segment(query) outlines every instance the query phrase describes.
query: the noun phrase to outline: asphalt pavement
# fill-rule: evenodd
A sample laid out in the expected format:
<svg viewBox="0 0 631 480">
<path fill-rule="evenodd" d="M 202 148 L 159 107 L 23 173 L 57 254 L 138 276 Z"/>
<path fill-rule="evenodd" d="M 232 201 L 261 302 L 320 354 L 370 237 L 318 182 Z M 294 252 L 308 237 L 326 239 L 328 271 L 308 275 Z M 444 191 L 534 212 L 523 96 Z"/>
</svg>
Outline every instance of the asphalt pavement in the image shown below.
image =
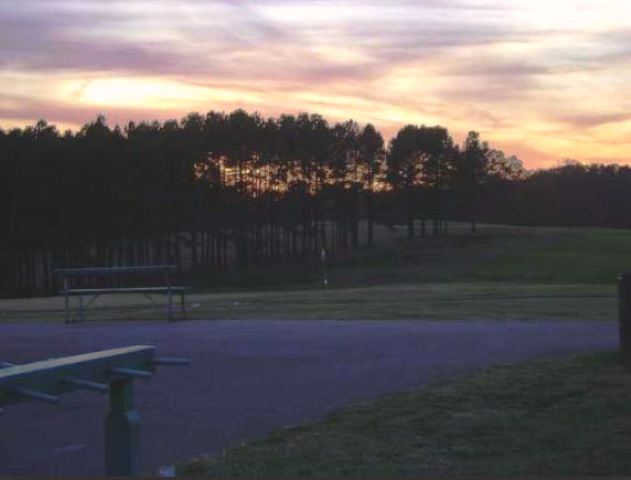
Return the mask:
<svg viewBox="0 0 631 480">
<path fill-rule="evenodd" d="M 160 356 L 187 357 L 193 361 L 190 367 L 161 367 L 150 381 L 137 380 L 136 403 L 141 417 L 141 449 L 143 470 L 154 474 L 159 467 L 207 453 L 214 453 L 243 441 L 260 438 L 275 429 L 320 418 L 331 409 L 356 404 L 384 394 L 420 388 L 429 381 L 466 375 L 480 368 L 532 358 L 611 349 L 617 346 L 618 331 L 616 323 L 561 321 L 391 321 L 214 321 L 88 323 L 68 325 L 46 323 L 0 324 L 0 361 L 20 363 L 138 344 L 155 345 Z M 93 476 L 103 474 L 103 427 L 108 401 L 107 395 L 80 392 L 61 396 L 61 404 L 26 403 L 6 407 L 0 418 L 0 476 L 33 475 Z"/>
</svg>

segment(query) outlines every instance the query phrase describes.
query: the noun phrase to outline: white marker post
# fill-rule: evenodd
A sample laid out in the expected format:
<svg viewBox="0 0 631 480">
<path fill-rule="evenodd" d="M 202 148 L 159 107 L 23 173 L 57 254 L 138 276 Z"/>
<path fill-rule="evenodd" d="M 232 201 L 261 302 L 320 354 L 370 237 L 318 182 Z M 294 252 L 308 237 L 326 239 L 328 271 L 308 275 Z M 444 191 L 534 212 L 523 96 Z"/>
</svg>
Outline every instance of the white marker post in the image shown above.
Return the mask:
<svg viewBox="0 0 631 480">
<path fill-rule="evenodd" d="M 320 254 L 322 266 L 323 280 L 323 284 L 325 288 L 328 287 L 328 283 L 327 262 L 327 257 L 326 250 L 324 246 L 322 246 L 321 249 L 321 254 Z"/>
</svg>

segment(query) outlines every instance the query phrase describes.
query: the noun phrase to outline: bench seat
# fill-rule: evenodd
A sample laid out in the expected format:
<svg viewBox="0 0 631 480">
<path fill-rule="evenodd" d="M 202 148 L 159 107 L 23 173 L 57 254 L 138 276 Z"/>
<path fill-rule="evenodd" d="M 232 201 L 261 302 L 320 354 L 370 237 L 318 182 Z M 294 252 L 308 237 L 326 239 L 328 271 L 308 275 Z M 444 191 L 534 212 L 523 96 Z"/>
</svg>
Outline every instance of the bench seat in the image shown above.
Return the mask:
<svg viewBox="0 0 631 480">
<path fill-rule="evenodd" d="M 132 293 L 139 294 L 162 293 L 166 294 L 170 291 L 176 294 L 189 292 L 191 289 L 188 287 L 173 286 L 175 287 L 145 287 L 113 288 L 85 288 L 87 289 L 78 288 L 61 290 L 60 293 L 67 295 L 82 295 L 111 294 L 117 294 Z"/>
</svg>

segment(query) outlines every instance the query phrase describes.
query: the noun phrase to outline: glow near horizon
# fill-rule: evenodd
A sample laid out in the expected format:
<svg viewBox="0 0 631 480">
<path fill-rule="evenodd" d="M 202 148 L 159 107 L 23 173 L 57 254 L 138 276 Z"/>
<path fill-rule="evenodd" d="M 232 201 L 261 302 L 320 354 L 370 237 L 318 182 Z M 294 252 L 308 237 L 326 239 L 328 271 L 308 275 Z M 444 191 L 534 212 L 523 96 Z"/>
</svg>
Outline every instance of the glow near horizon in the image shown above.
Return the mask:
<svg viewBox="0 0 631 480">
<path fill-rule="evenodd" d="M 111 124 L 145 120 L 179 118 L 191 111 L 244 109 L 268 115 L 306 111 L 321 114 L 333 121 L 351 118 L 361 123 L 372 122 L 388 136 L 406 123 L 442 124 L 460 141 L 469 129 L 480 131 L 484 139 L 509 154 L 518 154 L 529 167 L 546 166 L 568 157 L 584 161 L 631 163 L 631 34 L 631 5 L 623 0 L 527 0 L 324 1 L 203 1 L 140 0 L 86 3 L 75 0 L 32 0 L 28 2 L 0 1 L 0 126 L 6 129 L 31 124 L 42 117 L 62 128 L 76 128 L 103 112 Z"/>
</svg>

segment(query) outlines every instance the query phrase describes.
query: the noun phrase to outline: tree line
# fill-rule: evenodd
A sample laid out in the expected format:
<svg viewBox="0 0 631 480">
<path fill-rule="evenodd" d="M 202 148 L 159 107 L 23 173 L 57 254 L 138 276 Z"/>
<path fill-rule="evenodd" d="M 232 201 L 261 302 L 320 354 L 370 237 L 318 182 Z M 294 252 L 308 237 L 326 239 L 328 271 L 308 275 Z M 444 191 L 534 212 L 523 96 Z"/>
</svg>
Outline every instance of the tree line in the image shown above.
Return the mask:
<svg viewBox="0 0 631 480">
<path fill-rule="evenodd" d="M 25 128 L 0 132 L 0 295 L 19 295 L 54 291 L 53 268 L 71 266 L 176 263 L 182 275 L 204 276 L 207 272 L 317 256 L 323 247 L 331 254 L 374 244 L 374 224 L 406 224 L 407 237 L 447 234 L 447 220 L 469 221 L 474 231 L 477 220 L 535 224 L 589 224 L 593 222 L 628 227 L 627 213 L 615 202 L 625 200 L 631 176 L 627 167 L 583 167 L 578 164 L 525 176 L 519 160 L 491 147 L 472 131 L 461 145 L 456 144 L 445 127 L 405 125 L 387 144 L 375 127 L 351 121 L 331 123 L 320 115 L 306 114 L 267 117 L 238 110 L 231 112 L 192 113 L 179 121 L 133 123 L 110 128 L 102 116 L 74 132 L 61 132 L 43 120 Z M 608 199 L 600 209 L 580 196 L 596 191 Z M 590 207 L 578 212 L 574 205 L 588 203 Z M 608 190 L 615 182 L 617 194 Z"/>
</svg>

